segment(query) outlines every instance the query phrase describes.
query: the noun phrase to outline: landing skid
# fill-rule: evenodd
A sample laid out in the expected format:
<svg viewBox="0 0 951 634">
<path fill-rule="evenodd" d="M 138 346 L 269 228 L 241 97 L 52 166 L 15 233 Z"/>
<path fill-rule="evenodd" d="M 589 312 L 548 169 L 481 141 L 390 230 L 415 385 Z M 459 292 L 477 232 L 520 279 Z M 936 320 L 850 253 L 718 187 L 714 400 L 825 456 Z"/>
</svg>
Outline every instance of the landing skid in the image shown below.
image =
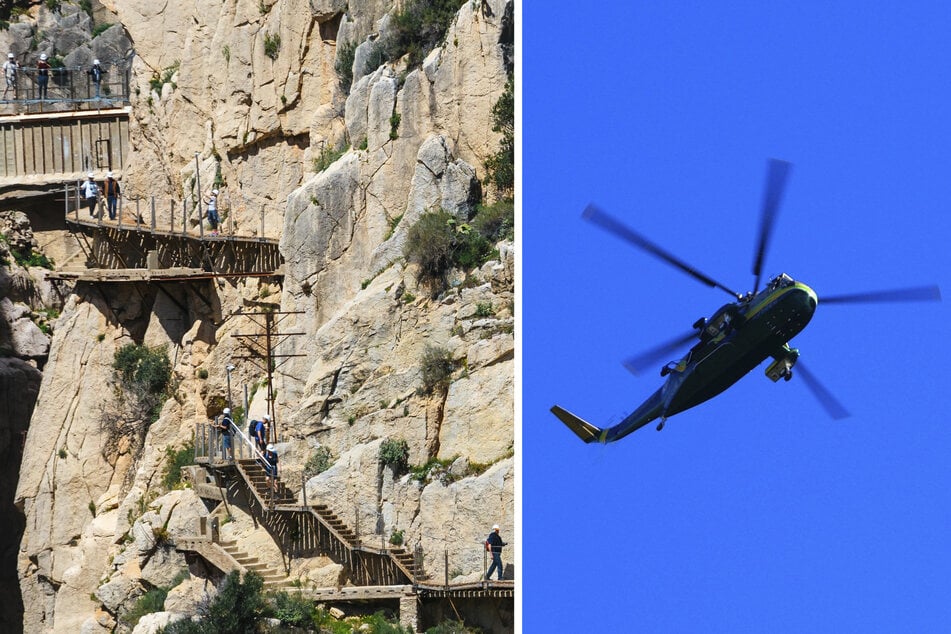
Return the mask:
<svg viewBox="0 0 951 634">
<path fill-rule="evenodd" d="M 656 431 L 660 431 L 664 428 L 666 421 L 666 417 L 660 419 L 660 421 L 656 427 Z"/>
</svg>

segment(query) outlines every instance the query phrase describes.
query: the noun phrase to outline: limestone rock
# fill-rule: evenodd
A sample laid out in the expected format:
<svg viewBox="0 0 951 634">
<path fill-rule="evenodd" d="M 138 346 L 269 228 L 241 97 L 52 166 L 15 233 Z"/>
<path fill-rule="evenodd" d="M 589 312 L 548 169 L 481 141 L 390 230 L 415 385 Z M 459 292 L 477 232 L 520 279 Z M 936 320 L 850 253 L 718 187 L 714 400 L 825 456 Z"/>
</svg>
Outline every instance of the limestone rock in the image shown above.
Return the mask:
<svg viewBox="0 0 951 634">
<path fill-rule="evenodd" d="M 196 577 L 191 577 L 168 591 L 164 605 L 164 611 L 181 614 L 196 614 L 199 606 L 213 599 L 217 594 L 217 590 L 214 584 L 207 580 Z"/>
<path fill-rule="evenodd" d="M 184 614 L 168 612 L 156 612 L 142 616 L 132 632 L 132 634 L 156 634 L 172 623 L 188 617 Z"/>
</svg>

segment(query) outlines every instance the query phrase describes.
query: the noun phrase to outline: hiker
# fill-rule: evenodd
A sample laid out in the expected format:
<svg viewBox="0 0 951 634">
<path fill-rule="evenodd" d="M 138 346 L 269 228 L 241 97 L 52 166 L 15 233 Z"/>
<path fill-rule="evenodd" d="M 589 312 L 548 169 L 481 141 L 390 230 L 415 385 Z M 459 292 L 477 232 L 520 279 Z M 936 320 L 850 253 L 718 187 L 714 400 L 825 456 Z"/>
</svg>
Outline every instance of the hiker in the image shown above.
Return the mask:
<svg viewBox="0 0 951 634">
<path fill-rule="evenodd" d="M 97 216 L 95 211 L 98 198 L 99 190 L 98 186 L 93 179 L 94 175 L 93 172 L 88 172 L 86 181 L 81 186 L 84 204 L 89 210 L 89 215 L 93 217 Z"/>
<path fill-rule="evenodd" d="M 38 97 L 41 101 L 47 99 L 48 92 L 49 74 L 51 66 L 47 60 L 48 58 L 47 54 L 43 53 L 40 56 L 37 66 L 37 75 Z"/>
<path fill-rule="evenodd" d="M 210 227 L 212 231 L 212 235 L 217 235 L 218 231 L 219 217 L 217 211 L 217 202 L 218 190 L 214 188 L 208 198 L 206 198 L 207 210 L 207 216 Z"/>
<path fill-rule="evenodd" d="M 117 201 L 120 194 L 120 186 L 117 180 L 114 179 L 113 171 L 107 171 L 106 178 L 104 185 L 105 194 L 107 202 L 107 207 L 110 220 L 115 220 L 116 218 Z"/>
<path fill-rule="evenodd" d="M 16 61 L 14 53 L 8 53 L 7 60 L 3 63 L 3 68 L 6 84 L 3 95 L 3 99 L 6 100 L 8 91 L 12 89 L 13 91 L 13 98 L 17 99 L 17 77 L 19 66 L 18 62 Z"/>
<path fill-rule="evenodd" d="M 485 541 L 485 550 L 491 553 L 492 563 L 487 572 L 485 579 L 489 580 L 493 572 L 497 569 L 498 573 L 498 580 L 502 580 L 503 574 L 503 567 L 501 559 L 501 553 L 502 549 L 506 544 L 501 538 L 499 534 L 500 526 L 496 524 L 492 526 L 492 531 Z"/>
<path fill-rule="evenodd" d="M 216 419 L 216 429 L 221 437 L 222 445 L 222 454 L 225 459 L 229 461 L 233 460 L 232 437 L 232 433 L 231 429 L 233 422 L 230 408 L 226 407 L 223 411 L 223 415 L 220 419 Z"/>
<path fill-rule="evenodd" d="M 278 456 L 274 444 L 268 444 L 263 454 L 264 458 L 264 462 L 262 465 L 268 478 L 268 488 L 272 495 L 274 494 L 276 485 L 276 480 L 278 476 Z"/>
<path fill-rule="evenodd" d="M 104 71 L 100 64 L 100 60 L 94 58 L 93 64 L 88 73 L 95 87 L 95 98 L 99 99 L 102 78 Z"/>
<path fill-rule="evenodd" d="M 252 421 L 250 430 L 252 442 L 255 442 L 259 450 L 263 453 L 266 449 L 268 442 L 268 428 L 270 421 L 270 416 L 265 414 L 262 420 L 258 421 Z"/>
</svg>

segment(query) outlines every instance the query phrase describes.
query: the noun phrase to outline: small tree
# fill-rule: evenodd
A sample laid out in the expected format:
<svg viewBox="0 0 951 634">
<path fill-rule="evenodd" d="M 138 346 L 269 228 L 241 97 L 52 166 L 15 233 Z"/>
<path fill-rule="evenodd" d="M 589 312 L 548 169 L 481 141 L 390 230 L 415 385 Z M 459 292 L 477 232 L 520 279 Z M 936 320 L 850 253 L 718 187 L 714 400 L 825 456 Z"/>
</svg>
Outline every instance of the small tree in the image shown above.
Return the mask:
<svg viewBox="0 0 951 634">
<path fill-rule="evenodd" d="M 447 349 L 427 344 L 421 358 L 421 368 L 424 393 L 432 393 L 436 388 L 443 389 L 448 387 L 452 373 L 455 367 L 451 354 Z"/>
<path fill-rule="evenodd" d="M 394 476 L 398 476 L 407 471 L 408 467 L 408 463 L 409 451 L 407 442 L 402 439 L 388 440 L 383 441 L 380 447 L 379 456 L 382 465 L 388 466 L 393 470 Z"/>
</svg>

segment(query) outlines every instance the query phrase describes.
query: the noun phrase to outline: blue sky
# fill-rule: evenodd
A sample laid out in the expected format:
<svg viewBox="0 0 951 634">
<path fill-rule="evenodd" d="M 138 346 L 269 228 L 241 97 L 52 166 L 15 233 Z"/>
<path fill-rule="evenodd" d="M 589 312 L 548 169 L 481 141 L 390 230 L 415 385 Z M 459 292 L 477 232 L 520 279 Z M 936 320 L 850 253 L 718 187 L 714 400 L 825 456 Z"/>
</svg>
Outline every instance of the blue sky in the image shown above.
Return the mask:
<svg viewBox="0 0 951 634">
<path fill-rule="evenodd" d="M 947 630 L 951 617 L 951 428 L 945 374 L 951 306 L 951 10 L 940 3 L 751 3 L 600 3 L 591 7 L 559 1 L 525 4 L 522 29 L 522 222 L 523 258 L 522 507 L 523 631 L 803 632 Z M 730 300 L 580 219 L 584 206 L 594 202 L 720 282 L 748 291 L 767 161 L 771 156 L 793 163 L 764 274 L 787 273 L 815 289 L 820 302 L 811 324 L 792 342 L 812 370 L 852 414 L 843 421 L 832 421 L 800 381 L 771 383 L 760 366 L 722 396 L 668 420 L 661 434 L 651 425 L 610 446 L 585 446 L 547 411 L 555 402 L 601 427 L 616 423 L 662 384 L 658 373 L 632 377 L 621 360 L 680 333 Z M 946 302 L 823 307 L 822 295 L 921 285 L 940 284 Z"/>
</svg>

